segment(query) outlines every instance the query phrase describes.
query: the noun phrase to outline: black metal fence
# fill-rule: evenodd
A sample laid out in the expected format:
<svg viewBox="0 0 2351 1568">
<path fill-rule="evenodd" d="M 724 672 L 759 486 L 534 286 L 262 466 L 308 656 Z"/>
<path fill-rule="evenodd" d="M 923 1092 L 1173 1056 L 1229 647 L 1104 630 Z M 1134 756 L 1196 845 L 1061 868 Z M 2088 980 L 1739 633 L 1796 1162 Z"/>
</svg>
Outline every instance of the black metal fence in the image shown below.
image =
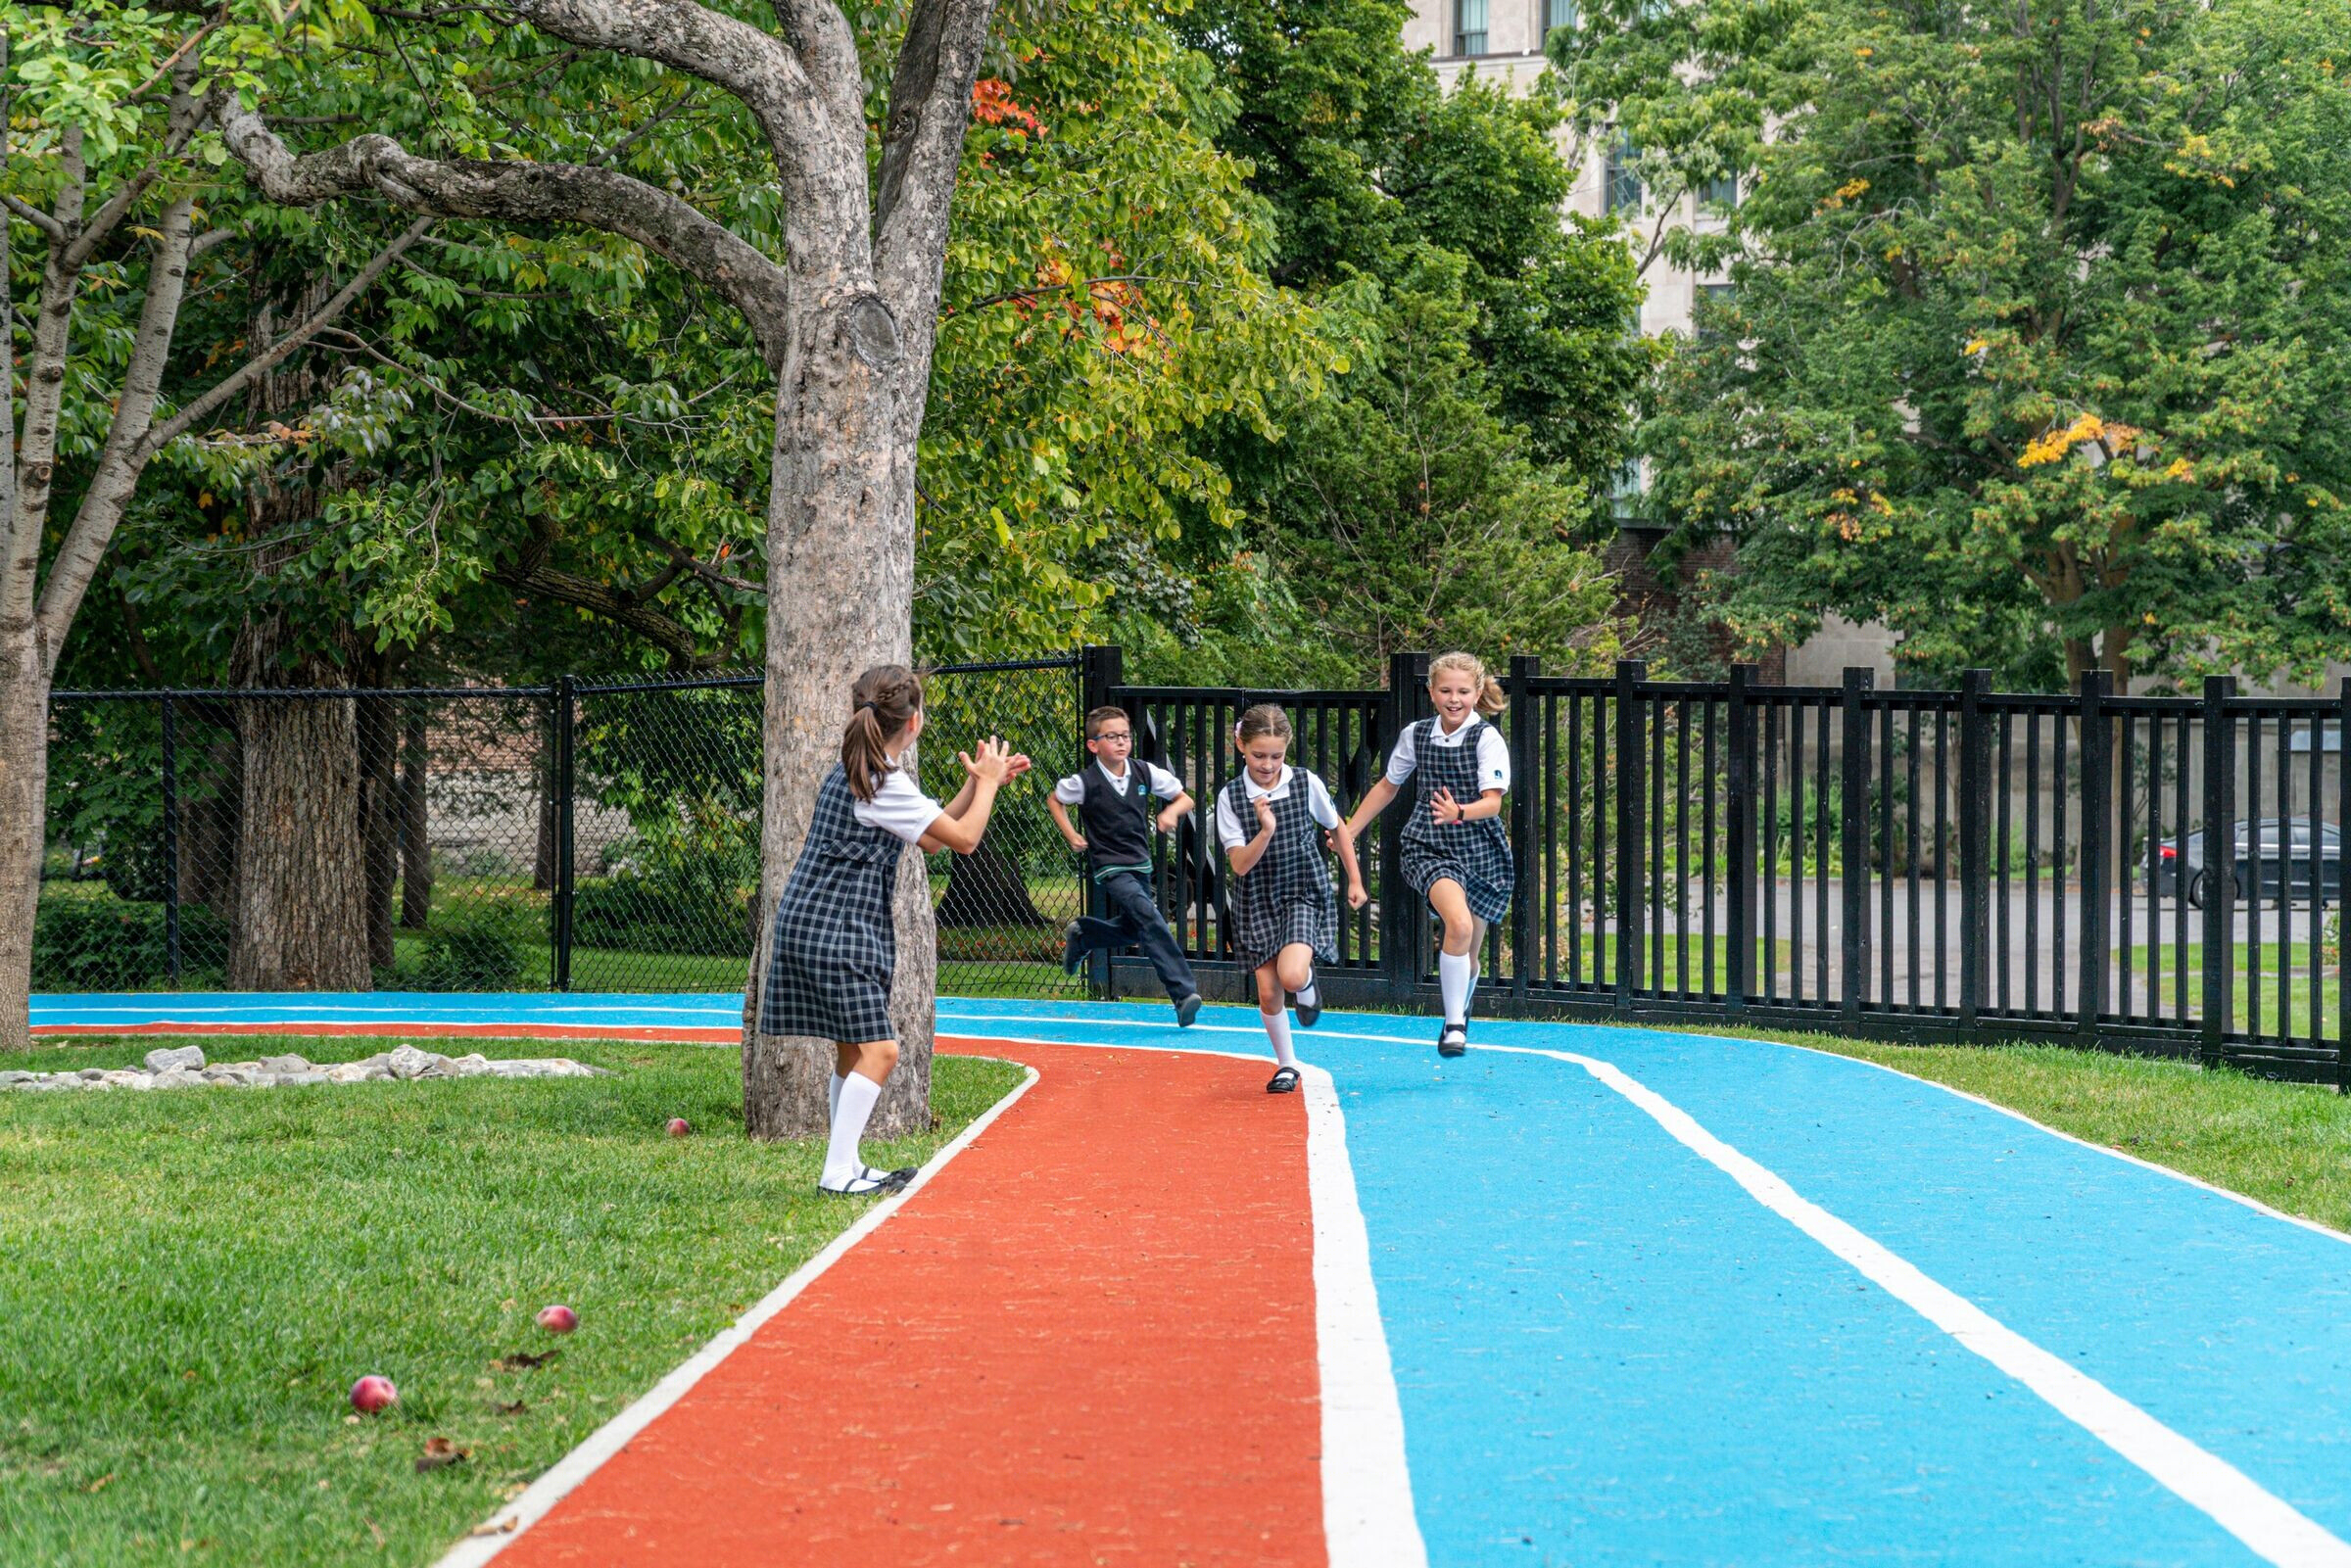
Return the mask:
<svg viewBox="0 0 2351 1568">
<path fill-rule="evenodd" d="M 58 691 L 52 701 L 47 848 L 35 927 L 34 988 L 54 992 L 181 988 L 665 991 L 741 989 L 752 947 L 761 796 L 761 680 L 744 678 L 408 689 Z M 943 987 L 964 993 L 1084 994 L 1059 968 L 1061 927 L 1080 908 L 1079 870 L 1032 789 L 1007 795 L 982 855 L 932 857 Z M 1080 748 L 1076 656 L 939 668 L 929 697 L 941 736 L 1000 733 L 1043 771 L 1074 772 Z M 922 759 L 925 787 L 950 795 L 961 782 L 951 746 Z"/>
<path fill-rule="evenodd" d="M 2100 675 L 2070 695 L 1994 693 L 1980 674 L 1955 690 L 1878 690 L 1859 669 L 1835 688 L 1765 687 L 1744 666 L 1725 684 L 1653 682 L 1631 661 L 1604 680 L 1549 677 L 1524 658 L 1511 662 L 1505 718 L 1516 777 L 1506 819 L 1517 856 L 1519 886 L 1510 919 L 1487 934 L 1481 1011 L 1764 1024 L 1917 1038 L 2039 1038 L 2225 1061 L 2261 1073 L 2351 1083 L 2351 999 L 2341 975 L 2342 832 L 2351 802 L 2342 750 L 2351 691 L 2330 700 L 2242 697 L 2221 678 L 2193 697 L 2124 697 Z M 1385 690 L 1287 692 L 1125 686 L 1114 649 L 1087 650 L 1088 690 L 1129 709 L 1141 756 L 1177 772 L 1204 801 L 1231 776 L 1233 718 L 1254 700 L 1284 702 L 1299 736 L 1292 760 L 1319 774 L 1345 807 L 1368 787 L 1393 736 L 1425 713 L 1426 655 L 1397 655 Z M 1363 845 L 1374 906 L 1346 920 L 1339 964 L 1324 970 L 1333 997 L 1354 1003 L 1423 1007 L 1434 993 L 1429 920 L 1393 868 L 1408 794 Z M 1221 930 L 1223 864 L 1203 832 L 1189 829 L 1162 850 L 1162 906 L 1211 988 L 1238 996 L 1247 987 Z M 1123 962 L 1104 967 L 1097 981 L 1149 993 L 1147 974 Z"/>
<path fill-rule="evenodd" d="M 1558 678 L 1513 660 L 1504 719 L 1517 777 L 1506 819 L 1518 857 L 1518 898 L 1486 942 L 1480 1011 L 1785 1025 L 1918 1037 L 2042 1038 L 2178 1054 L 2281 1075 L 2338 1079 L 2351 1011 L 2339 956 L 2350 700 L 2245 697 L 2218 679 L 2193 697 L 2120 696 L 2094 676 L 2073 694 L 1875 689 L 1862 670 L 1828 688 L 1650 681 L 1636 662 L 1604 679 Z M 36 929 L 35 987 L 52 991 L 241 987 L 659 990 L 739 988 L 751 947 L 760 792 L 760 681 L 744 678 L 419 690 L 58 692 L 53 703 L 49 845 Z M 1226 891 L 1209 805 L 1235 766 L 1230 728 L 1250 702 L 1283 702 L 1298 735 L 1291 754 L 1349 807 L 1369 787 L 1395 735 L 1425 712 L 1425 655 L 1397 654 L 1381 690 L 1268 691 L 1127 685 L 1115 647 L 1080 655 L 939 669 L 930 685 L 934 727 L 944 737 L 998 732 L 1036 760 L 1037 785 L 1007 792 L 982 855 L 933 858 L 942 991 L 969 994 L 1151 994 L 1148 972 L 1122 958 L 1073 981 L 1059 970 L 1060 928 L 1087 897 L 1083 876 L 1045 813 L 1046 778 L 1077 770 L 1083 709 L 1112 701 L 1129 710 L 1140 755 L 1182 776 L 1203 808 L 1157 849 L 1161 906 L 1212 992 L 1246 993 L 1223 930 Z M 1419 1008 L 1434 994 L 1428 920 L 1396 870 L 1402 800 L 1363 845 L 1372 904 L 1344 918 L 1330 991 L 1341 1002 Z M 958 787 L 951 748 L 923 758 L 927 789 Z"/>
</svg>

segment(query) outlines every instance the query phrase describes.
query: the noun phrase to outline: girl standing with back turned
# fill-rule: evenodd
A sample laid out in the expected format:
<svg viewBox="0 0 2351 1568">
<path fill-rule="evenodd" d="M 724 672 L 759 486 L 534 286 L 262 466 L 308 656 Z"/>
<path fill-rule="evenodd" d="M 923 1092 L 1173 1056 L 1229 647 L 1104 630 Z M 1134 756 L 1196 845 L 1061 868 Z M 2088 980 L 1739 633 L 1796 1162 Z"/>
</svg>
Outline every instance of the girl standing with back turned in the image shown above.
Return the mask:
<svg viewBox="0 0 2351 1568">
<path fill-rule="evenodd" d="M 821 784 L 804 846 L 775 911 L 769 965 L 762 986 L 758 1029 L 763 1034 L 824 1038 L 836 1042 L 829 1147 L 818 1190 L 840 1197 L 897 1191 L 916 1173 L 912 1167 L 887 1172 L 862 1164 L 859 1140 L 899 1053 L 888 1010 L 896 948 L 891 901 L 903 848 L 969 854 L 979 846 L 1000 785 L 1029 766 L 993 736 L 959 758 L 968 776 L 962 790 L 946 805 L 927 797 L 899 760 L 924 730 L 923 691 L 919 677 L 895 664 L 871 667 L 855 681 L 840 759 Z"/>
</svg>

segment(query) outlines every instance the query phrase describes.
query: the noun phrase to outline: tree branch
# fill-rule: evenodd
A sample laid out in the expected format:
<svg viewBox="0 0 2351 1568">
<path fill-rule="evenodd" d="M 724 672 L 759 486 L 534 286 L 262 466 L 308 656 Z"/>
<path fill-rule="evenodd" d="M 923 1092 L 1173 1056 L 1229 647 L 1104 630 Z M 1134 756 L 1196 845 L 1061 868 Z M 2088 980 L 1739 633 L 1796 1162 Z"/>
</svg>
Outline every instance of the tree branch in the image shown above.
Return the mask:
<svg viewBox="0 0 2351 1568">
<path fill-rule="evenodd" d="M 721 662 L 719 655 L 702 650 L 690 630 L 672 617 L 595 581 L 546 565 L 544 549 L 529 551 L 513 565 L 493 569 L 492 579 L 519 593 L 548 598 L 584 609 L 643 636 L 690 668 L 709 668 Z"/>
<path fill-rule="evenodd" d="M 214 107 L 226 144 L 272 201 L 305 208 L 337 198 L 376 196 L 411 211 L 432 215 L 575 223 L 616 233 L 638 242 L 726 297 L 743 312 L 772 368 L 780 368 L 788 333 L 786 271 L 754 247 L 669 192 L 614 170 L 581 166 L 458 160 L 446 162 L 414 157 L 386 135 L 364 135 L 319 153 L 297 156 L 253 113 L 216 94 Z"/>
<path fill-rule="evenodd" d="M 971 99 L 991 8 L 990 0 L 916 0 L 893 74 L 877 192 L 874 259 L 877 283 L 905 329 L 922 333 L 924 364 L 943 255 L 936 238 L 944 232 L 949 199 L 971 112 Z"/>
<path fill-rule="evenodd" d="M 12 194 L 0 192 L 0 204 L 4 204 L 10 212 L 28 222 L 53 241 L 64 242 L 66 235 L 66 229 L 56 218 Z"/>
<path fill-rule="evenodd" d="M 545 31 L 571 43 L 654 60 L 725 89 L 748 106 L 779 150 L 792 143 L 812 144 L 825 132 L 820 96 L 797 56 L 775 37 L 747 24 L 687 0 L 515 0 L 511 10 Z"/>
</svg>

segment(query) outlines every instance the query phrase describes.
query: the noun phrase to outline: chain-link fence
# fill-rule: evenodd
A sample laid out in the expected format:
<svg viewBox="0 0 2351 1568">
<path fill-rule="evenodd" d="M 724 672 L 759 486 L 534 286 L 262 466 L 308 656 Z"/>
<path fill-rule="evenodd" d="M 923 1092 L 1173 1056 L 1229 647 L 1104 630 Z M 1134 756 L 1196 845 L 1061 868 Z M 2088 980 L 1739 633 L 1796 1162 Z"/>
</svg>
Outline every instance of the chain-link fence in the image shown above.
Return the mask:
<svg viewBox="0 0 2351 1568">
<path fill-rule="evenodd" d="M 82 992 L 170 989 L 726 990 L 742 987 L 753 942 L 761 786 L 761 682 L 754 676 L 700 681 L 437 689 L 56 692 L 51 709 L 49 819 L 34 945 L 34 989 Z M 1080 994 L 1059 968 L 1060 928 L 1080 908 L 1078 869 L 1044 812 L 1042 785 L 1008 792 L 981 855 L 933 857 L 942 990 L 972 994 Z M 991 733 L 1031 755 L 1041 779 L 1075 770 L 1080 724 L 1074 657 L 936 670 L 930 687 L 936 743 L 922 759 L 925 787 L 948 795 L 961 785 L 954 750 Z"/>
</svg>

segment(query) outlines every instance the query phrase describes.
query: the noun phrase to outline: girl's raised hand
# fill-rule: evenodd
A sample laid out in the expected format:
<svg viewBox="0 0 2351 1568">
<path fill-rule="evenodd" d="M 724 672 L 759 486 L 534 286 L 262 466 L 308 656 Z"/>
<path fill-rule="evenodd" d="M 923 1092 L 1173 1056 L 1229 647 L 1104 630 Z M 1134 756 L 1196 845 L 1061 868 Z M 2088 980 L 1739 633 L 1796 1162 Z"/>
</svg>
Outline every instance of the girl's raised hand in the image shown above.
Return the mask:
<svg viewBox="0 0 2351 1568">
<path fill-rule="evenodd" d="M 1015 753 L 1007 761 L 1006 781 L 1016 778 L 1028 772 L 1032 766 L 1032 760 L 1026 753 Z"/>
<path fill-rule="evenodd" d="M 1276 818 L 1268 797 L 1261 795 L 1253 800 L 1258 827 L 1261 832 L 1273 832 L 1277 825 Z"/>
<path fill-rule="evenodd" d="M 1453 824 L 1462 821 L 1463 808 L 1446 787 L 1439 787 L 1431 796 L 1431 815 L 1438 823 Z"/>
<path fill-rule="evenodd" d="M 980 743 L 976 753 L 958 753 L 959 760 L 973 778 L 999 785 L 1009 778 L 1011 759 L 1000 738 L 991 736 Z"/>
</svg>

